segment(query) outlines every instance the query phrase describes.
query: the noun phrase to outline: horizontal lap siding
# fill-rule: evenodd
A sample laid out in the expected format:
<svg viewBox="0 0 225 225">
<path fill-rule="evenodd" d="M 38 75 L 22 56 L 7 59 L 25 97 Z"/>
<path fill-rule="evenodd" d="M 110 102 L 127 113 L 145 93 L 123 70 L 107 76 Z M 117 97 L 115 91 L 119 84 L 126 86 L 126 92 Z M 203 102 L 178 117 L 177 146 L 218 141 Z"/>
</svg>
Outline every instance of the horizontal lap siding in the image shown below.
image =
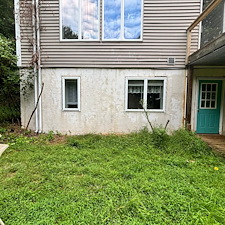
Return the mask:
<svg viewBox="0 0 225 225">
<path fill-rule="evenodd" d="M 60 42 L 59 18 L 59 1 L 41 1 L 41 41 L 42 67 L 74 67 L 127 68 L 167 67 L 167 57 L 176 57 L 176 66 L 184 66 L 186 49 L 186 29 L 200 13 L 200 0 L 192 0 L 186 1 L 182 0 L 146 0 L 144 3 L 143 39 L 143 41 L 134 42 L 105 42 L 101 41 L 87 42 Z M 193 33 L 193 42 L 192 49 L 195 50 L 198 44 L 198 32 Z"/>
<path fill-rule="evenodd" d="M 31 2 L 33 1 L 29 0 L 21 0 L 19 4 L 20 4 L 20 22 L 21 42 L 21 52 L 22 66 L 32 66 L 32 62 L 33 48 L 34 41 L 32 33 L 32 12 L 33 8 Z"/>
</svg>

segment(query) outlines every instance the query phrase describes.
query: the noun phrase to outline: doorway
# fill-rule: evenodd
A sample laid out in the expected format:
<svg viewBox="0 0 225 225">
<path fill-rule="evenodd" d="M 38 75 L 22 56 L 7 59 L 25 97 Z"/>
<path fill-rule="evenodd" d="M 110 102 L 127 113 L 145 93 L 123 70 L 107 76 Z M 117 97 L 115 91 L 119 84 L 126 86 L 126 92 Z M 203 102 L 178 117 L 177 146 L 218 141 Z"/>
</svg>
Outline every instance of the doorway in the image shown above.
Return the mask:
<svg viewBox="0 0 225 225">
<path fill-rule="evenodd" d="M 197 127 L 196 132 L 199 133 L 219 134 L 220 118 L 221 99 L 222 81 L 218 80 L 217 80 L 200 80 L 199 83 L 198 103 L 197 116 Z"/>
</svg>

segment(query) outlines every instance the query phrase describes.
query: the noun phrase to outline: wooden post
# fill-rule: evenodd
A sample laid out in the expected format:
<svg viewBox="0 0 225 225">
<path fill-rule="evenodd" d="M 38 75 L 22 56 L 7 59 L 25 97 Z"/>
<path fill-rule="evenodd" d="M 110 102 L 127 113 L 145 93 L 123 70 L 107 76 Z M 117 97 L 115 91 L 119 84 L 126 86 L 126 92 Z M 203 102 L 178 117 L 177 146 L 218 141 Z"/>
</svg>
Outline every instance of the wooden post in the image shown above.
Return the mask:
<svg viewBox="0 0 225 225">
<path fill-rule="evenodd" d="M 194 28 L 208 15 L 219 5 L 222 0 L 215 0 L 211 2 L 205 9 L 194 21 L 188 28 L 187 31 L 187 40 L 186 57 L 186 64 L 188 64 L 188 57 L 190 56 L 191 42 L 191 33 Z"/>
<path fill-rule="evenodd" d="M 189 130 L 191 130 L 191 117 L 192 101 L 192 93 L 193 77 L 193 68 L 190 66 L 188 66 L 187 71 L 187 90 L 186 107 L 186 128 Z"/>
<path fill-rule="evenodd" d="M 186 66 L 188 63 L 188 57 L 190 56 L 191 42 L 191 31 L 189 30 L 187 30 L 187 38 L 186 53 Z"/>
</svg>

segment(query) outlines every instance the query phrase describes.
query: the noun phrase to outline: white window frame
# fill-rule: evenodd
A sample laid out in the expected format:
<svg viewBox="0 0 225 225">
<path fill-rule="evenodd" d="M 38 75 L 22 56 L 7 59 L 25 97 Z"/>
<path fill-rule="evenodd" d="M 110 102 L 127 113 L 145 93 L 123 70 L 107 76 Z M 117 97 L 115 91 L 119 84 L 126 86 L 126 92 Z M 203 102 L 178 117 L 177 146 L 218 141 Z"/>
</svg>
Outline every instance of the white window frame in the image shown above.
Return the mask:
<svg viewBox="0 0 225 225">
<path fill-rule="evenodd" d="M 156 77 L 126 77 L 125 94 L 126 94 L 125 101 L 125 111 L 129 112 L 130 111 L 143 112 L 145 108 L 145 110 L 151 112 L 165 112 L 166 96 L 166 92 L 167 82 L 166 78 Z M 144 109 L 128 109 L 128 81 L 130 80 L 143 80 L 144 82 L 144 97 L 143 101 Z M 148 81 L 163 81 L 163 108 L 161 109 L 147 109 L 147 93 Z"/>
<path fill-rule="evenodd" d="M 112 41 L 118 42 L 120 41 L 131 42 L 129 41 L 135 42 L 133 41 L 138 42 L 143 41 L 143 24 L 144 4 L 144 0 L 141 0 L 141 26 L 140 39 L 125 39 L 124 36 L 124 0 L 121 0 L 121 34 L 120 39 L 105 39 L 104 36 L 105 36 L 104 29 L 104 6 L 105 0 L 103 0 L 102 3 L 102 41 L 106 42 L 109 41 L 109 42 Z"/>
<path fill-rule="evenodd" d="M 62 26 L 62 5 L 61 1 L 63 1 L 64 0 L 59 0 L 59 21 L 60 19 L 59 23 L 60 29 L 59 28 L 60 32 L 60 42 L 87 42 L 100 41 L 101 32 L 100 27 L 100 19 L 101 21 L 100 12 L 100 0 L 98 0 L 98 19 L 99 17 L 98 26 L 98 39 L 80 39 L 82 38 L 74 39 L 63 39 Z M 81 13 L 79 16 L 79 34 L 81 34 Z M 83 0 L 79 0 L 79 12 L 81 11 L 81 4 L 80 2 Z"/>
<path fill-rule="evenodd" d="M 217 109 L 217 107 L 218 101 L 217 103 L 218 97 L 218 83 L 201 83 L 200 91 L 199 108 L 202 109 Z M 207 85 L 208 84 L 215 84 L 216 86 L 215 96 L 216 96 L 214 100 L 215 100 L 215 106 L 213 107 L 207 107 L 206 104 L 203 108 L 201 105 L 201 104 L 203 100 L 205 101 L 208 99 L 202 99 L 202 94 L 203 90 L 202 89 L 203 84 Z M 212 91 L 207 91 L 208 90 L 204 91 L 204 92 L 208 93 L 208 92 L 212 93 Z M 210 104 L 212 100 L 212 99 L 211 97 L 210 100 Z"/>
<path fill-rule="evenodd" d="M 62 77 L 62 107 L 63 111 L 80 111 L 80 77 Z M 68 80 L 77 80 L 77 101 L 78 101 L 77 103 L 78 107 L 76 108 L 66 108 L 65 105 L 65 97 L 66 99 L 65 92 L 65 81 Z"/>
</svg>

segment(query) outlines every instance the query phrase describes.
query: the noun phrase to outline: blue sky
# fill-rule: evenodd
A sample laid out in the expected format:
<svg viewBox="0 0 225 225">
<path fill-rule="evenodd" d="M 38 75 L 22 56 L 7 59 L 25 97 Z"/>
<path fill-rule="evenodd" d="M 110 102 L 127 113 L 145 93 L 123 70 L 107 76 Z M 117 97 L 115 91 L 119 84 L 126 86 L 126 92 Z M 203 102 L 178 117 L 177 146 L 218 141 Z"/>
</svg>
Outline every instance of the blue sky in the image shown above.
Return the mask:
<svg viewBox="0 0 225 225">
<path fill-rule="evenodd" d="M 141 4 L 142 0 L 124 0 L 124 14 L 123 11 L 121 16 L 121 0 L 104 0 L 104 8 L 103 6 L 104 14 L 104 39 L 121 39 L 121 33 L 124 32 L 124 39 L 136 39 L 140 37 L 141 29 Z M 81 15 L 82 20 L 81 25 L 82 35 L 84 39 L 97 39 L 99 34 L 99 14 L 98 16 L 99 9 L 98 0 L 80 0 L 81 8 L 82 8 Z M 79 28 L 79 0 L 61 0 L 62 6 L 62 26 L 69 26 L 73 31 L 73 32 L 78 34 Z M 124 24 L 121 24 L 121 20 L 124 15 Z M 121 29 L 124 25 L 124 30 Z"/>
</svg>

